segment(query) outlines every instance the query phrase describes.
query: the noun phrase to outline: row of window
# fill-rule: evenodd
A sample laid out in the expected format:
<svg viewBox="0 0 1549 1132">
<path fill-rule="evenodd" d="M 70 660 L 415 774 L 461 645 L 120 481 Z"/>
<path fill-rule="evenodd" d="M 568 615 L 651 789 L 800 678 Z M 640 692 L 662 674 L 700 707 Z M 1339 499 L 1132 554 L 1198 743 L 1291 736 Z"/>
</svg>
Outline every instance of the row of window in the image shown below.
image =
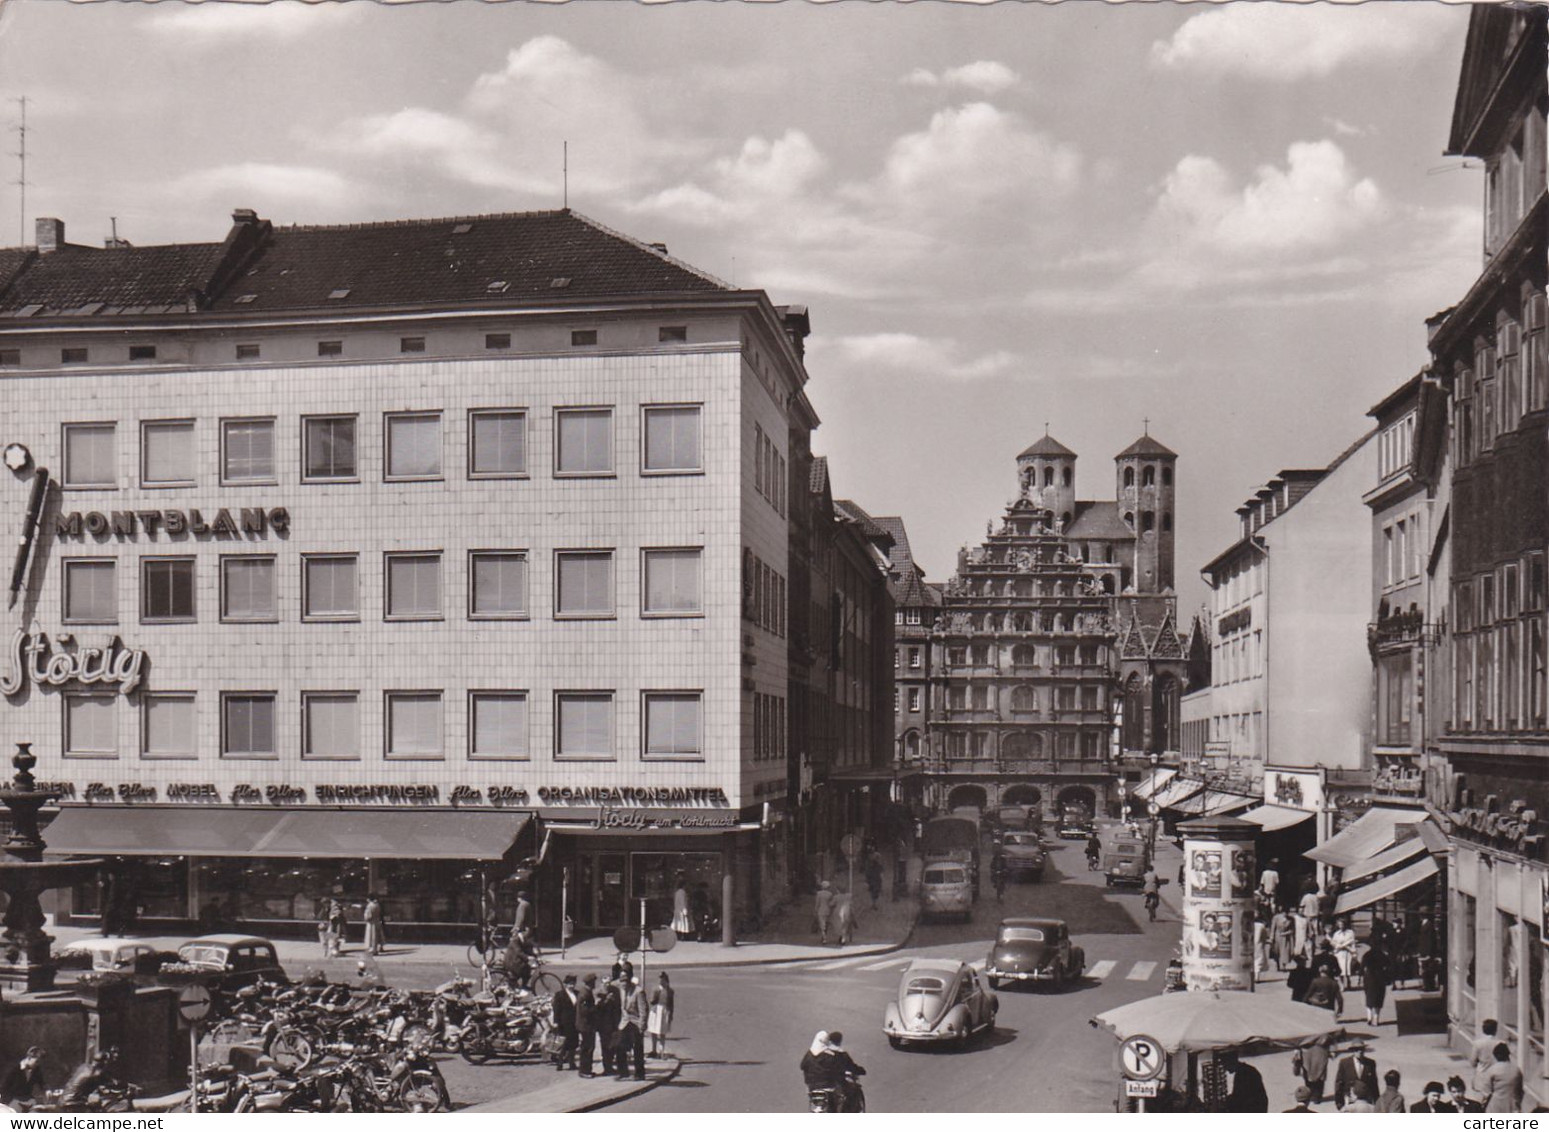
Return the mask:
<svg viewBox="0 0 1549 1132">
<path fill-rule="evenodd" d="M 1213 664 L 1215 683 L 1223 685 L 1263 676 L 1264 655 L 1262 630 L 1254 630 L 1217 642 Z"/>
<path fill-rule="evenodd" d="M 784 697 L 755 692 L 753 699 L 753 758 L 757 761 L 779 761 L 785 759 L 787 726 L 786 701 Z"/>
<path fill-rule="evenodd" d="M 1063 645 L 1052 647 L 1040 647 L 1022 644 L 1012 646 L 1007 657 L 1000 649 L 989 645 L 955 646 L 947 648 L 947 665 L 955 666 L 1001 667 L 1007 659 L 1012 667 L 1036 667 L 1044 663 L 1056 667 L 1106 665 L 1108 653 L 1105 647 L 1089 642 L 1078 645 Z"/>
<path fill-rule="evenodd" d="M 1067 684 L 1056 687 L 1046 696 L 1041 696 L 1038 689 L 1028 685 L 1016 685 L 1009 692 L 1009 707 L 1012 712 L 1036 713 L 1042 710 L 1042 705 L 1046 703 L 1051 711 L 1104 711 L 1106 698 L 1103 687 L 1089 684 L 1081 686 Z M 998 707 L 999 697 L 995 690 L 981 684 L 970 687 L 954 685 L 948 687 L 946 693 L 946 705 L 949 710 L 970 710 L 987 711 Z"/>
<path fill-rule="evenodd" d="M 158 360 L 158 347 L 152 343 L 129 344 L 124 358 L 129 362 L 151 362 Z M 59 362 L 66 365 L 88 364 L 92 361 L 89 347 L 78 346 L 61 348 Z M 594 327 L 570 330 L 570 346 L 575 347 L 593 347 L 599 344 L 598 330 Z M 262 344 L 255 342 L 234 343 L 233 356 L 237 361 L 256 361 L 262 359 Z M 421 335 L 399 337 L 399 353 L 406 355 L 425 354 L 427 349 L 427 338 Z M 489 332 L 484 335 L 485 350 L 506 352 L 512 348 L 512 335 L 508 332 Z M 316 341 L 317 357 L 328 358 L 345 356 L 343 339 L 326 339 Z M 687 343 L 688 326 L 659 326 L 658 341 L 662 343 Z M 19 367 L 22 363 L 21 349 L 17 348 L 0 348 L 0 367 Z M 489 285 L 490 293 L 503 293 L 508 284 L 497 280 Z M 330 299 L 348 298 L 349 288 L 340 288 L 330 293 Z M 235 298 L 236 303 L 251 303 L 257 295 L 248 294 Z M 115 364 L 119 359 L 106 360 L 99 357 L 99 363 Z"/>
<path fill-rule="evenodd" d="M 1489 626 L 1499 621 L 1512 621 L 1524 612 L 1533 613 L 1543 611 L 1549 603 L 1549 574 L 1544 553 L 1533 553 L 1518 562 L 1505 563 L 1495 570 L 1455 583 L 1453 591 L 1453 616 L 1456 632 L 1463 633 Z"/>
<path fill-rule="evenodd" d="M 1549 408 L 1549 301 L 1541 287 L 1524 283 L 1520 322 L 1501 311 L 1493 339 L 1481 338 L 1475 342 L 1473 370 L 1459 369 L 1454 382 L 1454 454 L 1457 467 L 1466 466 L 1494 447 L 1497 437 L 1515 431 L 1522 415 Z"/>
<path fill-rule="evenodd" d="M 527 550 L 471 550 L 467 557 L 468 619 L 523 619 L 529 617 L 529 555 Z M 703 615 L 702 548 L 647 548 L 641 551 L 641 615 L 648 617 L 692 617 Z M 617 616 L 613 550 L 555 550 L 553 616 L 557 618 L 609 618 Z M 300 610 L 303 621 L 353 621 L 361 619 L 360 557 L 357 553 L 302 554 L 300 562 Z M 390 620 L 438 620 L 445 617 L 442 552 L 385 552 L 383 617 Z M 273 622 L 279 619 L 279 565 L 275 555 L 241 555 L 220 557 L 220 620 L 228 622 Z M 140 619 L 147 623 L 192 622 L 198 620 L 196 557 L 147 557 L 140 559 Z M 119 619 L 118 562 L 112 558 L 71 558 L 62 560 L 64 622 L 68 624 L 116 624 Z"/>
<path fill-rule="evenodd" d="M 468 479 L 522 478 L 529 475 L 528 446 L 529 412 L 522 408 L 469 409 L 467 421 Z M 386 482 L 444 480 L 444 414 L 438 410 L 383 413 L 384 455 L 382 473 Z M 613 406 L 558 407 L 554 409 L 554 476 L 610 476 L 616 473 Z M 702 473 L 701 405 L 642 405 L 641 473 L 648 475 Z M 359 481 L 358 414 L 302 416 L 300 423 L 301 475 L 303 482 L 350 482 Z M 141 421 L 139 483 L 145 488 L 192 487 L 199 484 L 196 420 L 190 419 Z M 225 485 L 277 484 L 276 418 L 223 419 L 220 423 L 220 482 Z M 116 422 L 76 422 L 63 425 L 64 488 L 117 489 L 119 481 Z"/>
<path fill-rule="evenodd" d="M 1018 731 L 1006 734 L 1000 741 L 998 752 L 994 734 L 987 732 L 948 732 L 944 738 L 944 754 L 947 759 L 963 759 L 967 758 L 1036 759 L 1050 755 L 1063 759 L 1101 759 L 1107 748 L 1108 737 L 1103 731 L 1060 732 L 1047 739 L 1041 733 Z"/>
<path fill-rule="evenodd" d="M 907 711 L 912 714 L 923 712 L 924 708 L 923 690 L 919 687 L 909 687 L 907 691 Z M 895 714 L 900 714 L 902 709 L 901 689 L 895 687 L 895 695 L 894 710 Z"/>
<path fill-rule="evenodd" d="M 1426 559 L 1426 550 L 1419 512 L 1415 511 L 1404 517 L 1382 525 L 1382 542 L 1384 587 L 1401 586 L 1422 576 Z"/>
<path fill-rule="evenodd" d="M 1516 731 L 1520 729 L 1543 730 L 1549 726 L 1549 655 L 1546 651 L 1546 617 L 1540 612 L 1456 636 L 1453 643 L 1455 694 L 1453 729 L 1462 732 Z"/>
<path fill-rule="evenodd" d="M 701 760 L 704 756 L 702 690 L 643 691 L 641 695 L 640 756 L 648 760 Z M 529 739 L 529 694 L 521 690 L 469 691 L 467 698 L 467 758 L 524 761 L 532 757 Z M 382 754 L 388 759 L 445 760 L 447 754 L 444 692 L 414 690 L 383 693 Z M 616 699 L 614 691 L 560 691 L 553 696 L 553 755 L 555 759 L 616 760 Z M 306 760 L 358 760 L 362 758 L 361 695 L 353 690 L 325 690 L 300 693 L 299 755 Z M 220 756 L 235 759 L 276 759 L 283 753 L 279 695 L 266 691 L 234 691 L 220 694 Z M 199 698 L 193 692 L 164 692 L 140 696 L 139 756 L 151 759 L 199 758 Z M 65 752 L 68 757 L 117 758 L 119 753 L 119 704 L 128 702 L 111 695 L 71 694 L 63 697 Z"/>
<path fill-rule="evenodd" d="M 1412 410 L 1405 416 L 1385 427 L 1378 437 L 1378 481 L 1382 482 L 1408 468 L 1412 460 L 1413 443 L 1418 413 Z"/>
<path fill-rule="evenodd" d="M 786 462 L 774 440 L 765 433 L 761 425 L 755 424 L 755 490 L 768 501 L 778 514 L 785 515 L 788 489 Z"/>
<path fill-rule="evenodd" d="M 744 547 L 743 616 L 765 630 L 781 638 L 785 637 L 787 629 L 787 583 L 785 577 Z"/>
</svg>

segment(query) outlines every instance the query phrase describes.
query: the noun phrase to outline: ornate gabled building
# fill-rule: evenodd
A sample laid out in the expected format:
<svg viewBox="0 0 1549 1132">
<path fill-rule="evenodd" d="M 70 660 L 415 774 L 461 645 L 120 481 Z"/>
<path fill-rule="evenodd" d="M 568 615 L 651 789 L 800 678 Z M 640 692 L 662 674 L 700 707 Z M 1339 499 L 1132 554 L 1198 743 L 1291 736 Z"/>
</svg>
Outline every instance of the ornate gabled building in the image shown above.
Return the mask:
<svg viewBox="0 0 1549 1132">
<path fill-rule="evenodd" d="M 938 808 L 1084 802 L 1097 812 L 1116 810 L 1123 791 L 1126 752 L 1133 754 L 1127 776 L 1136 779 L 1148 754 L 1176 748 L 1184 659 L 1172 592 L 1175 454 L 1146 435 L 1116 458 L 1116 500 L 1082 501 L 1076 498 L 1074 453 L 1047 434 L 1017 457 L 1019 492 L 978 548 L 960 551 L 957 571 L 945 588 L 930 653 L 928 800 Z"/>
</svg>

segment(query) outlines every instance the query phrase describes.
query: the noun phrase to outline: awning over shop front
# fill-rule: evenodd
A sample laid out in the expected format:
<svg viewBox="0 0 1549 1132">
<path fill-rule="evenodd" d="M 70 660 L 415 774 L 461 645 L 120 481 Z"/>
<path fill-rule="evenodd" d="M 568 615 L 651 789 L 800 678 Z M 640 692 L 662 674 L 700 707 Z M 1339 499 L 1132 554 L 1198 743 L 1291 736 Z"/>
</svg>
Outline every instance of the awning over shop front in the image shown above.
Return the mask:
<svg viewBox="0 0 1549 1132">
<path fill-rule="evenodd" d="M 243 856 L 252 854 L 256 845 L 274 826 L 279 815 L 273 812 L 221 809 L 186 809 L 70 806 L 62 808 L 59 816 L 42 831 L 49 855 L 130 856 Z"/>
<path fill-rule="evenodd" d="M 1158 810 L 1176 808 L 1179 803 L 1205 790 L 1205 783 L 1199 780 L 1178 778 L 1168 783 L 1151 799 Z"/>
<path fill-rule="evenodd" d="M 1263 804 L 1241 815 L 1242 820 L 1261 826 L 1267 832 L 1272 832 L 1287 828 L 1312 819 L 1315 815 L 1308 811 L 1271 804 Z"/>
<path fill-rule="evenodd" d="M 1427 815 L 1422 811 L 1374 807 L 1355 822 L 1322 844 L 1305 852 L 1306 857 L 1343 869 L 1359 864 L 1393 844 L 1400 839 L 1399 827 L 1423 821 Z"/>
<path fill-rule="evenodd" d="M 1171 806 L 1176 813 L 1194 816 L 1208 816 L 1227 813 L 1235 809 L 1240 809 L 1253 805 L 1257 798 L 1226 791 L 1219 791 L 1207 789 Z"/>
<path fill-rule="evenodd" d="M 1144 801 L 1150 800 L 1153 795 L 1176 776 L 1178 772 L 1173 768 L 1154 768 L 1143 779 L 1129 790 L 1131 797 Z"/>
<path fill-rule="evenodd" d="M 1343 882 L 1349 884 L 1355 881 L 1386 873 L 1430 851 L 1430 844 L 1423 835 L 1410 837 L 1345 870 L 1342 875 Z M 1421 833 L 1430 824 L 1429 820 L 1414 827 Z"/>
<path fill-rule="evenodd" d="M 1394 873 L 1379 877 L 1365 884 L 1341 893 L 1336 901 L 1336 913 L 1342 914 L 1360 909 L 1397 894 L 1427 880 L 1439 872 L 1436 862 L 1427 854 L 1417 861 Z"/>
<path fill-rule="evenodd" d="M 254 849 L 252 855 L 266 857 L 331 857 L 346 858 L 496 860 L 504 856 L 528 821 L 527 814 L 509 812 L 385 811 L 342 812 L 338 811 L 292 812 L 284 815 Z"/>
</svg>

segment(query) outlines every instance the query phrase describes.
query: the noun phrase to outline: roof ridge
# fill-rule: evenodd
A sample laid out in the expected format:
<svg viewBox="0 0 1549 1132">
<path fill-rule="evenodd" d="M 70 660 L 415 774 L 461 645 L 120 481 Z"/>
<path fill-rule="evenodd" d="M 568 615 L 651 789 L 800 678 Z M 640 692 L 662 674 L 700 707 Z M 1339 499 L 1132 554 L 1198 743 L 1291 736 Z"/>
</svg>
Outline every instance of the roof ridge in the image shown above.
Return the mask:
<svg viewBox="0 0 1549 1132">
<path fill-rule="evenodd" d="M 737 288 L 714 275 L 667 253 L 664 244 L 659 248 L 610 227 L 589 216 L 567 208 L 565 213 L 603 233 L 620 240 L 650 254 L 657 255 L 664 260 L 723 289 L 735 291 Z"/>
<path fill-rule="evenodd" d="M 468 223 L 480 221 L 528 219 L 538 217 L 558 217 L 570 215 L 590 221 L 569 208 L 459 215 L 440 217 L 408 218 L 380 221 L 368 221 L 339 224 L 273 224 L 276 232 L 303 232 L 358 231 L 385 229 L 428 227 L 443 224 Z"/>
</svg>

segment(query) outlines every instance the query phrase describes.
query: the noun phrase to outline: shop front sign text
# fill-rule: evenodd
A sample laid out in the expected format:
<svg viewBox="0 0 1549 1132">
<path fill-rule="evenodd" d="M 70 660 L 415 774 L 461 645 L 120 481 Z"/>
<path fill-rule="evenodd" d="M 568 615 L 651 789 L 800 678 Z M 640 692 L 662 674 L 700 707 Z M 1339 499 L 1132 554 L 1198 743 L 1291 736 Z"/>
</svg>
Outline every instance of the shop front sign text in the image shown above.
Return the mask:
<svg viewBox="0 0 1549 1132">
<path fill-rule="evenodd" d="M 728 806 L 729 802 L 722 788 L 646 787 L 539 787 L 536 794 L 544 805 L 609 806 L 689 805 Z"/>
<path fill-rule="evenodd" d="M 117 635 L 108 637 L 101 648 L 81 645 L 73 651 L 54 651 L 47 635 L 18 629 L 13 637 L 8 668 L 0 681 L 0 692 L 7 696 L 17 694 L 29 678 L 35 685 L 56 687 L 72 684 L 117 684 L 119 693 L 127 695 L 140 684 L 146 659 L 144 650 L 125 648 Z M 73 641 L 72 634 L 62 634 L 57 639 L 61 645 Z"/>
<path fill-rule="evenodd" d="M 55 518 L 56 537 L 62 538 L 134 538 L 142 534 L 153 538 L 163 531 L 170 537 L 234 538 L 244 534 L 265 535 L 269 529 L 282 536 L 288 534 L 290 518 L 288 508 L 238 508 L 236 516 L 230 508 L 221 508 L 208 520 L 200 509 L 96 511 L 62 513 Z"/>
<path fill-rule="evenodd" d="M 711 812 L 691 810 L 620 809 L 604 808 L 599 811 L 597 822 L 598 829 L 644 830 L 661 829 L 735 829 L 738 817 L 733 811 Z"/>
</svg>

